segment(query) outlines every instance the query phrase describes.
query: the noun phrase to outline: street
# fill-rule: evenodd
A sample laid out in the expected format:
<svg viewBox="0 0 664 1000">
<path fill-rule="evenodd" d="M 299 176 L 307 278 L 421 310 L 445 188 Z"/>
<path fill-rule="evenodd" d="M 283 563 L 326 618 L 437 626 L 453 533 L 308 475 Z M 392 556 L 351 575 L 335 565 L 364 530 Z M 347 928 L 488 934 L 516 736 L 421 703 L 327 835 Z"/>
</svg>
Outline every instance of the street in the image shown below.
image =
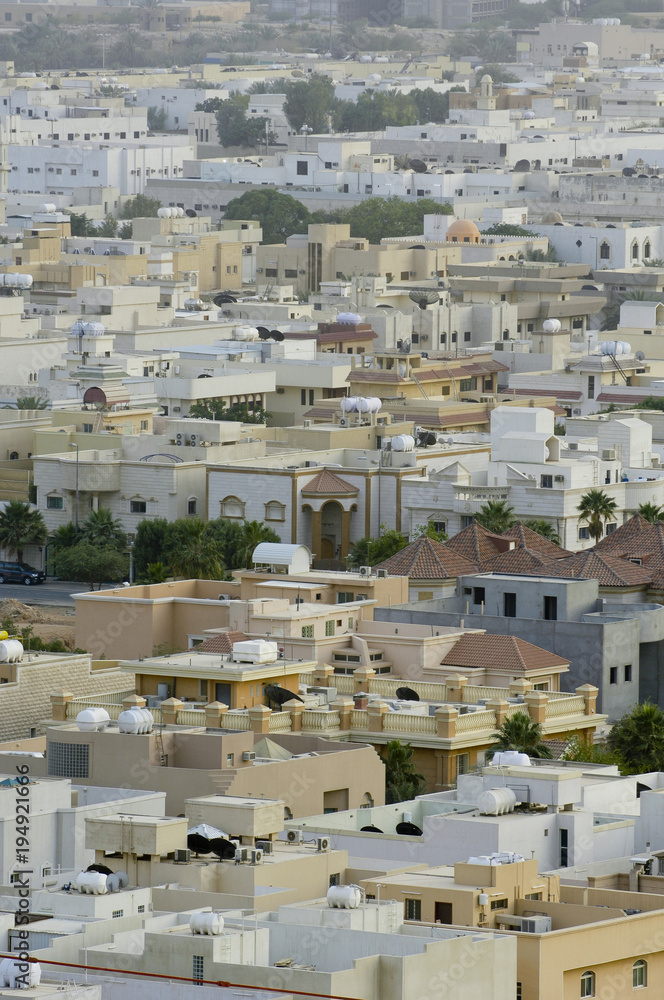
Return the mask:
<svg viewBox="0 0 664 1000">
<path fill-rule="evenodd" d="M 0 586 L 0 600 L 9 599 L 14 599 L 29 605 L 40 605 L 59 606 L 73 608 L 74 604 L 71 594 L 87 590 L 85 585 L 69 582 L 48 580 L 44 583 L 32 586 L 27 586 L 15 583 L 7 583 Z"/>
</svg>

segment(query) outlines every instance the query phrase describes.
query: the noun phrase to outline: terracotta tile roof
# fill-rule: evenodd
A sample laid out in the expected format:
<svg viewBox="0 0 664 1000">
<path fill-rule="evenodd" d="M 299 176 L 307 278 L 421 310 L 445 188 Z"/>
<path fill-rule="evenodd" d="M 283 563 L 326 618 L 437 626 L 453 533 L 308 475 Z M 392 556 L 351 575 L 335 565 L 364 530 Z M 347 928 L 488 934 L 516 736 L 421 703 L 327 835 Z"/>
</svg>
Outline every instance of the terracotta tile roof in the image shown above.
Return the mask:
<svg viewBox="0 0 664 1000">
<path fill-rule="evenodd" d="M 600 586 L 609 587 L 644 586 L 651 582 L 652 572 L 647 568 L 615 555 L 590 549 L 578 553 L 570 557 L 550 563 L 547 569 L 547 575 L 565 578 L 588 579 L 597 579 Z"/>
<path fill-rule="evenodd" d="M 637 394 L 612 392 L 600 392 L 595 398 L 597 402 L 616 403 L 620 403 L 629 406 L 634 406 L 653 395 L 652 393 Z"/>
<path fill-rule="evenodd" d="M 232 630 L 211 636 L 199 645 L 195 647 L 195 651 L 199 652 L 221 654 L 228 654 L 232 652 L 233 644 L 239 642 L 248 640 L 248 636 L 241 631 Z"/>
<path fill-rule="evenodd" d="M 538 389 L 514 388 L 510 387 L 504 391 L 504 395 L 509 396 L 515 395 L 520 396 L 542 396 L 555 397 L 556 399 L 579 400 L 583 397 L 581 391 L 575 391 L 562 389 Z"/>
<path fill-rule="evenodd" d="M 476 572 L 476 565 L 457 552 L 450 550 L 448 546 L 426 536 L 422 536 L 391 557 L 378 564 L 379 568 L 387 570 L 390 575 L 406 576 L 413 580 L 432 580 L 449 578 Z"/>
<path fill-rule="evenodd" d="M 615 531 L 600 541 L 595 547 L 595 551 L 603 556 L 616 556 L 628 561 L 637 559 L 641 561 L 643 568 L 648 570 L 652 585 L 658 589 L 664 587 L 664 523 L 660 522 L 653 524 L 637 513 L 628 521 Z"/>
<path fill-rule="evenodd" d="M 346 378 L 346 382 L 380 382 L 401 383 L 407 381 L 397 371 L 393 370 L 370 369 L 362 370 L 354 369 Z"/>
<path fill-rule="evenodd" d="M 542 741 L 550 750 L 552 754 L 552 760 L 561 760 L 569 745 L 569 740 L 562 739 L 564 740 L 544 740 Z"/>
<path fill-rule="evenodd" d="M 552 559 L 563 558 L 574 554 L 570 551 L 565 549 L 539 534 L 518 521 L 514 526 L 503 533 L 503 537 L 515 540 L 518 547 L 526 548 L 541 555 L 545 555 Z"/>
<path fill-rule="evenodd" d="M 550 556 L 532 550 L 524 546 L 520 546 L 512 550 L 501 553 L 482 564 L 481 572 L 503 573 L 536 576 L 548 576 L 552 574 L 548 571 L 552 561 Z"/>
<path fill-rule="evenodd" d="M 448 549 L 458 553 L 471 562 L 478 566 L 482 565 L 490 559 L 509 548 L 508 540 L 499 535 L 493 534 L 476 522 L 472 522 L 469 526 L 454 536 L 445 544 Z"/>
<path fill-rule="evenodd" d="M 549 651 L 514 636 L 504 635 L 468 633 L 463 635 L 441 661 L 441 665 L 463 668 L 497 668 L 514 673 L 542 669 L 563 667 L 569 665 L 569 661 Z"/>
<path fill-rule="evenodd" d="M 329 470 L 324 469 L 311 480 L 302 488 L 302 495 L 323 494 L 337 495 L 340 494 L 358 494 L 360 489 Z"/>
<path fill-rule="evenodd" d="M 335 413 L 339 412 L 339 406 L 331 407 L 326 407 L 321 405 L 319 406 L 315 406 L 303 414 L 303 418 L 316 419 L 322 419 L 331 421 L 333 418 Z"/>
</svg>

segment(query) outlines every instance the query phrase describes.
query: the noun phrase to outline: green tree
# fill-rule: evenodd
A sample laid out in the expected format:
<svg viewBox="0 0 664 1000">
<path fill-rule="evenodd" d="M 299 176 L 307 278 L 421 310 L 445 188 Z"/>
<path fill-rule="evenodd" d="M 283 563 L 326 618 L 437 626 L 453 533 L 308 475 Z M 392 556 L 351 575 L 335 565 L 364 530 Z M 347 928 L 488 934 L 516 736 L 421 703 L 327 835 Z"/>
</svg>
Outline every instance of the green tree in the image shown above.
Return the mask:
<svg viewBox="0 0 664 1000">
<path fill-rule="evenodd" d="M 515 224 L 503 223 L 496 223 L 484 230 L 483 235 L 513 236 L 524 237 L 532 237 L 536 235 L 523 227 Z"/>
<path fill-rule="evenodd" d="M 196 402 L 191 405 L 188 416 L 198 419 L 231 421 L 251 424 L 264 423 L 271 415 L 261 407 L 255 407 L 251 411 L 246 403 L 236 403 L 228 407 L 225 399 L 218 397 Z"/>
<path fill-rule="evenodd" d="M 653 524 L 664 521 L 664 506 L 650 502 L 646 502 L 639 505 L 638 512 L 643 518 Z"/>
<path fill-rule="evenodd" d="M 528 519 L 523 521 L 523 525 L 533 531 L 557 545 L 561 545 L 561 540 L 552 523 L 542 519 Z"/>
<path fill-rule="evenodd" d="M 662 302 L 662 293 L 648 292 L 640 290 L 622 293 L 613 301 L 606 305 L 602 311 L 604 318 L 600 329 L 603 331 L 616 329 L 620 321 L 620 310 L 621 306 L 624 302 L 633 301 L 644 302 L 642 301 L 657 302 Z"/>
<path fill-rule="evenodd" d="M 48 408 L 48 400 L 41 397 L 33 396 L 21 396 L 16 398 L 16 409 L 21 410 L 44 410 Z"/>
<path fill-rule="evenodd" d="M 146 570 L 145 578 L 144 582 L 148 584 L 159 584 L 163 583 L 167 580 L 169 573 L 168 569 L 162 562 L 158 561 L 158 562 L 149 563 Z"/>
<path fill-rule="evenodd" d="M 634 408 L 648 410 L 655 410 L 664 411 L 664 397 L 660 397 L 648 396 L 639 403 L 634 404 Z"/>
<path fill-rule="evenodd" d="M 132 549 L 135 576 L 138 580 L 146 577 L 149 565 L 156 562 L 162 562 L 170 570 L 170 562 L 167 555 L 169 545 L 170 523 L 164 518 L 156 518 L 152 519 L 144 519 L 138 524 Z"/>
<path fill-rule="evenodd" d="M 494 734 L 496 742 L 487 750 L 487 758 L 492 758 L 495 753 L 501 751 L 516 751 L 527 754 L 532 757 L 546 759 L 552 759 L 552 752 L 550 748 L 543 740 L 543 730 L 540 724 L 531 720 L 529 715 L 524 712 L 518 712 L 504 719 L 498 731 Z"/>
<path fill-rule="evenodd" d="M 335 96 L 333 79 L 317 74 L 313 74 L 304 81 L 292 81 L 287 83 L 285 88 L 286 100 L 284 104 L 284 112 L 291 128 L 298 132 L 305 124 L 316 133 L 327 132 L 329 127 L 335 125 L 340 103 Z"/>
<path fill-rule="evenodd" d="M 425 777 L 416 771 L 413 759 L 414 750 L 410 743 L 405 743 L 399 740 L 390 740 L 386 745 L 381 757 L 386 769 L 386 804 L 408 801 L 423 793 L 426 787 Z"/>
<path fill-rule="evenodd" d="M 187 579 L 220 579 L 224 572 L 221 552 L 207 532 L 205 523 L 197 517 L 183 521 L 175 522 L 173 526 L 176 530 L 171 537 L 171 564 L 174 575 Z"/>
<path fill-rule="evenodd" d="M 266 126 L 268 142 L 275 142 L 275 137 L 269 128 L 269 119 L 265 117 L 247 117 L 247 110 L 249 103 L 249 97 L 235 92 L 228 100 L 220 101 L 216 110 L 217 130 L 219 142 L 223 147 L 244 146 L 257 146 L 266 141 Z"/>
<path fill-rule="evenodd" d="M 94 234 L 97 229 L 91 219 L 84 213 L 81 214 L 73 212 L 69 213 L 71 237 L 88 237 Z"/>
<path fill-rule="evenodd" d="M 64 525 L 60 525 L 49 538 L 49 549 L 52 555 L 60 549 L 68 548 L 78 543 L 81 537 L 80 529 L 77 530 L 74 523 L 70 521 Z"/>
<path fill-rule="evenodd" d="M 496 534 L 501 534 L 516 523 L 516 519 L 514 515 L 514 508 L 508 505 L 506 501 L 489 501 L 483 505 L 475 516 L 475 520 L 486 529 Z"/>
<path fill-rule="evenodd" d="M 548 249 L 544 251 L 539 248 L 526 250 L 526 259 L 530 261 L 546 263 L 549 262 L 556 263 L 559 259 L 557 253 L 553 245 L 549 245 Z"/>
<path fill-rule="evenodd" d="M 157 199 L 141 194 L 139 194 L 134 197 L 127 200 L 123 206 L 120 215 L 121 219 L 129 219 L 148 217 L 155 217 L 158 210 L 161 206 L 161 202 Z"/>
<path fill-rule="evenodd" d="M 642 261 L 646 267 L 664 268 L 664 259 L 660 258 L 650 258 L 652 259 Z"/>
<path fill-rule="evenodd" d="M 80 527 L 81 539 L 95 545 L 113 547 L 120 551 L 125 551 L 127 544 L 127 536 L 122 527 L 120 520 L 113 517 L 110 509 L 101 507 L 97 510 L 90 512 Z"/>
<path fill-rule="evenodd" d="M 250 568 L 252 564 L 252 554 L 257 545 L 263 542 L 268 542 L 279 543 L 281 539 L 274 530 L 264 523 L 256 520 L 245 522 L 242 526 L 242 540 L 238 553 L 238 557 L 240 561 L 240 567 L 245 568 Z"/>
<path fill-rule="evenodd" d="M 476 74 L 475 85 L 478 87 L 484 74 L 492 77 L 493 82 L 500 85 L 518 83 L 520 82 L 520 78 L 498 63 L 487 63 L 480 68 Z"/>
<path fill-rule="evenodd" d="M 609 748 L 619 755 L 622 762 L 621 771 L 628 774 L 664 770 L 664 714 L 658 706 L 648 701 L 635 706 L 618 721 L 612 728 L 608 738 Z"/>
<path fill-rule="evenodd" d="M 73 546 L 60 549 L 56 552 L 54 563 L 57 576 L 62 579 L 90 584 L 90 589 L 94 591 L 95 583 L 99 590 L 104 582 L 117 583 L 128 575 L 129 561 L 128 555 L 113 546 L 95 544 L 88 540 L 82 540 Z"/>
<path fill-rule="evenodd" d="M 118 237 L 123 240 L 131 240 L 133 233 L 133 227 L 131 221 L 127 221 L 122 224 L 119 229 L 118 233 Z"/>
<path fill-rule="evenodd" d="M 340 221 L 350 224 L 351 237 L 367 238 L 371 244 L 378 244 L 383 238 L 405 237 L 414 236 L 422 232 L 424 215 L 435 214 L 451 214 L 453 208 L 448 204 L 441 204 L 431 199 L 419 199 L 415 202 L 407 202 L 395 195 L 387 199 L 379 197 L 367 199 L 342 214 Z"/>
<path fill-rule="evenodd" d="M 149 106 L 147 113 L 147 119 L 148 129 L 151 131 L 164 131 L 166 128 L 168 114 L 165 108 L 160 108 L 156 106 Z"/>
<path fill-rule="evenodd" d="M 580 738 L 577 733 L 568 737 L 567 746 L 561 759 L 571 761 L 584 762 L 608 765 L 617 765 L 621 771 L 624 766 L 619 754 L 606 745 L 587 743 Z"/>
<path fill-rule="evenodd" d="M 591 538 L 597 543 L 603 536 L 605 523 L 614 517 L 618 506 L 617 501 L 598 488 L 593 488 L 583 495 L 577 509 L 580 515 L 580 520 L 585 521 Z"/>
<path fill-rule="evenodd" d="M 228 570 L 243 568 L 245 564 L 242 556 L 243 548 L 245 544 L 244 525 L 234 520 L 229 520 L 218 518 L 207 522 L 206 533 L 219 553 L 222 564 Z"/>
<path fill-rule="evenodd" d="M 371 90 L 366 90 L 359 94 L 356 102 L 346 100 L 339 109 L 339 126 L 341 131 L 363 131 L 382 130 L 389 126 L 401 126 L 413 124 L 418 120 L 419 114 L 418 106 L 412 96 L 394 92 L 386 92 Z"/>
<path fill-rule="evenodd" d="M 104 221 L 97 229 L 95 235 L 108 238 L 117 238 L 119 225 L 117 219 L 109 212 L 105 217 Z"/>
<path fill-rule="evenodd" d="M 313 217 L 306 207 L 290 195 L 285 195 L 273 189 L 249 191 L 230 201 L 224 214 L 224 219 L 256 219 L 260 222 L 263 232 L 263 243 L 268 244 L 282 243 L 293 234 L 306 233 L 308 225 L 313 222 Z"/>
<path fill-rule="evenodd" d="M 12 553 L 16 553 L 17 560 L 22 563 L 23 559 L 24 548 L 29 545 L 42 545 L 46 543 L 48 536 L 47 529 L 42 514 L 28 503 L 15 500 L 10 500 L 0 515 L 0 546 L 7 549 Z"/>
<path fill-rule="evenodd" d="M 429 521 L 425 524 L 422 524 L 415 526 L 412 536 L 414 540 L 424 536 L 439 542 L 443 542 L 448 539 L 448 535 L 443 531 L 436 529 L 433 521 Z"/>
<path fill-rule="evenodd" d="M 368 537 L 361 538 L 353 544 L 348 556 L 348 561 L 351 566 L 375 565 L 385 560 L 406 546 L 408 542 L 404 535 L 394 529 L 385 530 L 385 526 L 381 524 L 381 534 L 378 538 Z"/>
</svg>

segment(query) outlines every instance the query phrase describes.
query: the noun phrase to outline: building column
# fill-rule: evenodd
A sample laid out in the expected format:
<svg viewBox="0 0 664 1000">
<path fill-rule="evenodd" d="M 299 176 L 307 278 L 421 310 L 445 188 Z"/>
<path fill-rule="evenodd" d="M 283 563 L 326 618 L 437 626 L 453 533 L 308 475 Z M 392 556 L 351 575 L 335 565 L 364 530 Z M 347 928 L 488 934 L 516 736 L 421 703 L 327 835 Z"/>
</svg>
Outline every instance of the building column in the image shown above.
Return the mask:
<svg viewBox="0 0 664 1000">
<path fill-rule="evenodd" d="M 342 508 L 341 521 L 341 539 L 340 558 L 345 558 L 349 551 L 351 543 L 350 538 L 351 518 L 352 514 L 351 510 L 346 510 Z"/>
<path fill-rule="evenodd" d="M 312 510 L 311 517 L 311 532 L 312 536 L 311 541 L 311 545 L 312 553 L 315 558 L 321 558 L 321 533 L 322 511 L 320 510 Z"/>
</svg>

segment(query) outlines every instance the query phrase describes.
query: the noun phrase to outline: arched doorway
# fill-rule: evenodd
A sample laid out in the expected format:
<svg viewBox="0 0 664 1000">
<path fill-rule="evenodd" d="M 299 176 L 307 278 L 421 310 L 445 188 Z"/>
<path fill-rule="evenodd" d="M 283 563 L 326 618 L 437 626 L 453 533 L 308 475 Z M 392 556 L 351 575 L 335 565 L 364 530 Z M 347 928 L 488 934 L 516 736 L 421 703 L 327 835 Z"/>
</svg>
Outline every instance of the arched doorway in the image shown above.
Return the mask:
<svg viewBox="0 0 664 1000">
<path fill-rule="evenodd" d="M 342 507 L 339 502 L 333 500 L 325 502 L 321 509 L 320 552 L 320 558 L 327 559 L 337 558 L 341 554 L 342 542 Z"/>
</svg>

